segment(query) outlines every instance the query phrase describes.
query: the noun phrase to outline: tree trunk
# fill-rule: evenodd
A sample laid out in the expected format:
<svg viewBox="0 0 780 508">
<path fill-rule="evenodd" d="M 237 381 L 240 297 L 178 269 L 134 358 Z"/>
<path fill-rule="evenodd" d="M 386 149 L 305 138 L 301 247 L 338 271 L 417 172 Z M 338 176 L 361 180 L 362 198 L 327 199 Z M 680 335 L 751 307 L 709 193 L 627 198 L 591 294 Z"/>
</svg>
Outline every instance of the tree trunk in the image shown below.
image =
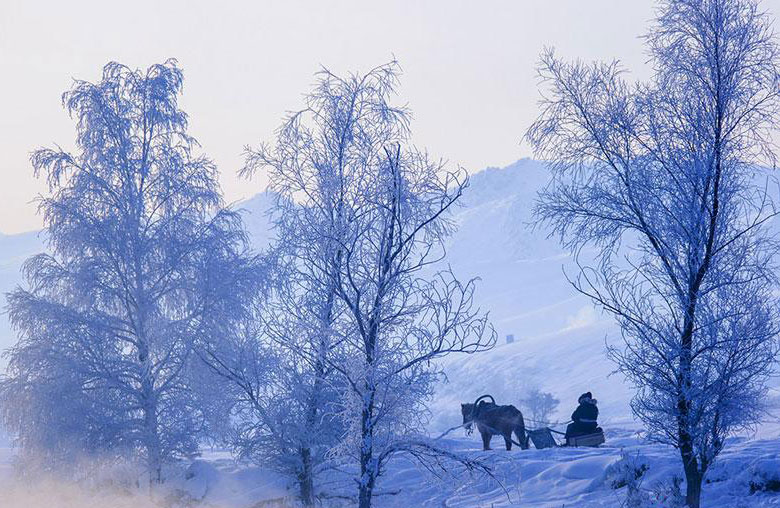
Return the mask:
<svg viewBox="0 0 780 508">
<path fill-rule="evenodd" d="M 373 493 L 376 477 L 375 472 L 373 469 L 373 461 L 370 457 L 366 457 L 361 452 L 361 477 L 359 491 L 359 508 L 371 508 Z"/>
<path fill-rule="evenodd" d="M 686 484 L 686 506 L 690 508 L 700 508 L 700 501 L 703 475 L 699 472 L 697 467 L 693 466 L 693 467 L 687 465 L 685 466 Z"/>
<path fill-rule="evenodd" d="M 308 439 L 301 447 L 299 451 L 301 460 L 301 469 L 298 475 L 298 480 L 301 500 L 304 506 L 314 506 L 314 482 L 313 473 L 314 465 L 311 450 Z M 307 410 L 306 424 L 308 430 L 314 429 L 317 416 L 319 400 L 319 393 L 321 389 L 323 364 L 318 359 L 315 371 L 315 380 L 311 395 L 308 402 L 309 406 Z"/>
<path fill-rule="evenodd" d="M 147 466 L 149 471 L 150 487 L 152 483 L 162 483 L 162 462 L 160 442 L 158 432 L 158 426 L 156 410 L 156 405 L 153 400 L 147 400 L 144 410 L 144 419 L 145 445 L 147 453 Z"/>
<path fill-rule="evenodd" d="M 705 272 L 706 261 L 698 271 L 696 279 L 690 284 L 688 292 L 688 303 L 684 321 L 678 371 L 677 430 L 678 444 L 685 472 L 687 489 L 686 504 L 690 507 L 698 508 L 701 488 L 701 477 L 695 452 L 690 420 L 691 414 L 691 401 L 689 397 L 692 386 L 692 357 L 694 325 L 698 299 L 698 291 Z"/>
<path fill-rule="evenodd" d="M 162 483 L 162 475 L 161 471 L 162 467 L 161 456 L 159 446 L 153 446 L 147 446 L 148 452 L 148 463 L 150 482 L 150 486 L 153 484 L 158 484 Z"/>
<path fill-rule="evenodd" d="M 318 354 L 314 368 L 314 382 L 308 402 L 306 421 L 307 429 L 314 429 L 317 424 L 318 413 L 320 409 L 321 397 L 326 370 L 326 357 L 328 353 L 330 334 L 330 328 L 333 320 L 332 313 L 335 297 L 335 291 L 331 288 L 328 293 L 321 317 L 323 328 L 320 334 L 320 340 Z M 306 443 L 300 449 L 300 454 L 302 466 L 298 477 L 301 500 L 305 506 L 314 506 L 314 467 L 311 447 Z"/>
<path fill-rule="evenodd" d="M 299 482 L 301 500 L 304 506 L 314 506 L 313 466 L 311 452 L 311 448 L 305 447 L 300 450 L 302 464 L 302 468 L 298 478 Z"/>
<path fill-rule="evenodd" d="M 141 364 L 141 392 L 143 403 L 143 443 L 147 453 L 147 466 L 149 474 L 150 489 L 153 483 L 162 483 L 162 478 L 161 470 L 162 466 L 162 453 L 160 443 L 158 424 L 156 395 L 154 389 L 154 382 L 151 372 L 152 366 L 148 348 L 144 342 L 139 349 L 139 360 Z"/>
<path fill-rule="evenodd" d="M 373 455 L 373 424 L 372 420 L 373 410 L 373 390 L 364 405 L 361 417 L 360 479 L 359 488 L 359 508 L 370 508 L 377 474 L 375 461 Z"/>
</svg>

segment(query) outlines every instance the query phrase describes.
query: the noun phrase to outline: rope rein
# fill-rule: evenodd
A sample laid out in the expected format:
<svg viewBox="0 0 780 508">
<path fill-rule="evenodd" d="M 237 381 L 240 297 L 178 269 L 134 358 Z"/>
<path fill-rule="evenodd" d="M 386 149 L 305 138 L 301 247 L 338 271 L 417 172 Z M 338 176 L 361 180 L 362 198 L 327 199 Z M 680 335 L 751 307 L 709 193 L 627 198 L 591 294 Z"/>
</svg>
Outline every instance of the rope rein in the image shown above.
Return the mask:
<svg viewBox="0 0 780 508">
<path fill-rule="evenodd" d="M 468 425 L 472 423 L 473 422 L 469 422 L 459 425 L 455 426 L 443 432 L 442 434 L 435 438 L 432 439 L 436 440 L 441 439 L 451 432 L 460 428 L 466 427 Z"/>
</svg>

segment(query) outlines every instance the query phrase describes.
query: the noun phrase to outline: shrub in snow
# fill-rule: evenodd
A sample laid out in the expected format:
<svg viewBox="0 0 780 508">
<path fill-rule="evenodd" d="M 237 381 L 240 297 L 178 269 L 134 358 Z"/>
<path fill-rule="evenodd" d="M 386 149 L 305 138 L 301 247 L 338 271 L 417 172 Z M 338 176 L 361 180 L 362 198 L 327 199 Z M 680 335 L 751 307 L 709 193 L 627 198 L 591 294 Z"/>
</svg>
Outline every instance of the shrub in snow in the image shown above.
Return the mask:
<svg viewBox="0 0 780 508">
<path fill-rule="evenodd" d="M 676 475 L 655 483 L 649 488 L 642 488 L 642 481 L 649 466 L 637 457 L 629 457 L 625 456 L 612 466 L 618 466 L 615 470 L 615 480 L 625 481 L 625 497 L 620 506 L 624 508 L 685 508 L 685 497 L 681 492 L 682 478 Z M 616 486 L 612 484 L 613 488 L 621 488 Z"/>
<path fill-rule="evenodd" d="M 629 488 L 626 492 L 626 499 L 621 504 L 621 508 L 651 508 L 651 503 L 646 492 L 638 488 Z"/>
<path fill-rule="evenodd" d="M 558 406 L 560 401 L 550 393 L 544 392 L 537 387 L 533 387 L 527 393 L 525 398 L 520 401 L 523 407 L 527 409 L 529 413 L 531 423 L 536 425 L 548 423 L 552 415 Z"/>
<path fill-rule="evenodd" d="M 619 460 L 609 466 L 605 472 L 605 482 L 613 489 L 619 489 L 628 486 L 629 490 L 638 488 L 645 473 L 649 468 L 647 460 L 638 453 L 634 454 L 630 454 L 626 452 L 622 452 Z"/>
<path fill-rule="evenodd" d="M 676 475 L 669 479 L 657 482 L 650 488 L 642 488 L 642 483 L 646 473 L 650 468 L 648 460 L 638 453 L 632 454 L 622 452 L 619 460 L 609 466 L 605 472 L 605 483 L 615 490 L 626 487 L 625 497 L 620 506 L 627 508 L 682 508 L 686 503 L 680 489 L 683 480 Z"/>
<path fill-rule="evenodd" d="M 681 489 L 682 481 L 681 477 L 675 475 L 670 478 L 657 482 L 651 487 L 649 496 L 651 500 L 647 508 L 653 507 L 664 508 L 683 508 L 685 505 L 685 497 L 682 493 Z"/>
<path fill-rule="evenodd" d="M 736 483 L 739 488 L 743 489 L 745 494 L 754 494 L 758 492 L 780 492 L 780 458 L 774 457 L 769 457 L 756 460 L 743 470 L 742 474 L 737 478 Z"/>
</svg>

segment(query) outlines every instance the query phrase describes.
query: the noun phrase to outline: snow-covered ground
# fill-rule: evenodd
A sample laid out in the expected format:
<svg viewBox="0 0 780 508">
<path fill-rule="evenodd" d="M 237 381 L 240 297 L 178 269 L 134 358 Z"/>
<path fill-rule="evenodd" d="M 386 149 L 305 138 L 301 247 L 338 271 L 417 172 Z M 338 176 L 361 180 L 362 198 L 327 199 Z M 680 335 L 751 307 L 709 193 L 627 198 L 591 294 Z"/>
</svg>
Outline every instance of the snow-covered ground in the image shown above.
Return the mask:
<svg viewBox="0 0 780 508">
<path fill-rule="evenodd" d="M 477 299 L 482 308 L 489 311 L 500 338 L 493 351 L 470 356 L 454 356 L 442 361 L 448 380 L 439 386 L 431 406 L 430 434 L 460 424 L 460 405 L 488 392 L 500 403 L 517 405 L 530 387 L 538 387 L 562 400 L 554 420 L 567 421 L 580 393 L 590 390 L 599 401 L 600 422 L 607 432 L 607 444 L 597 449 L 501 450 L 497 439 L 495 451 L 481 452 L 478 437 L 465 438 L 460 430 L 448 436 L 447 446 L 483 458 L 494 467 L 497 481 L 482 477 L 439 480 L 403 460 L 395 462 L 380 482 L 377 506 L 520 506 L 539 507 L 622 506 L 627 488 L 613 489 L 610 468 L 625 453 L 636 463 L 650 466 L 640 482 L 643 489 L 657 488 L 658 482 L 671 480 L 679 471 L 679 459 L 671 448 L 643 443 L 636 433 L 641 427 L 630 415 L 631 387 L 618 375 L 610 375 L 614 367 L 604 355 L 606 341 L 620 340 L 610 318 L 595 311 L 588 300 L 573 291 L 563 273 L 573 273 L 572 260 L 544 231 L 531 228 L 533 199 L 548 177 L 541 163 L 525 159 L 503 169 L 490 169 L 477 173 L 456 218 L 460 228 L 448 244 L 448 261 L 461 278 L 480 277 Z M 780 506 L 780 494 L 751 493 L 750 481 L 780 474 L 780 379 L 773 379 L 770 397 L 773 413 L 754 435 L 730 439 L 704 488 L 703 506 L 732 507 Z M 223 452 L 206 452 L 187 477 L 184 470 L 169 486 L 167 504 L 237 508 L 271 505 L 258 502 L 290 496 L 283 479 L 261 468 L 236 463 Z M 11 453 L 6 447 L 0 453 L 0 506 L 64 506 L 143 506 L 149 500 L 128 487 L 106 498 L 87 487 L 63 486 L 50 479 L 46 488 L 29 488 L 31 481 L 14 481 L 10 468 Z M 20 280 L 19 269 L 24 258 L 41 249 L 41 239 L 33 234 L 0 236 L 0 290 L 7 291 Z M 269 195 L 261 194 L 243 204 L 247 211 L 247 223 L 256 246 L 266 245 L 271 235 L 264 212 L 272 202 Z M 8 347 L 13 340 L 4 315 L 0 315 L 0 348 Z M 349 504 L 337 498 L 330 501 L 332 505 Z M 515 336 L 512 344 L 505 341 L 508 334 Z M 335 479 L 334 492 L 341 492 Z"/>
<path fill-rule="evenodd" d="M 612 430 L 607 433 L 608 443 L 598 448 L 562 448 L 505 451 L 499 448 L 484 453 L 475 439 L 455 438 L 442 444 L 481 459 L 493 467 L 494 477 L 423 473 L 417 466 L 403 459 L 393 462 L 377 489 L 376 507 L 532 507 L 536 508 L 585 507 L 624 507 L 629 488 L 623 483 L 637 471 L 646 468 L 636 484 L 649 506 L 674 507 L 669 496 L 674 476 L 682 477 L 678 458 L 669 447 L 645 444 L 632 431 Z M 294 491 L 277 475 L 261 468 L 236 463 L 224 453 L 208 452 L 186 470 L 178 471 L 152 501 L 144 488 L 127 483 L 127 475 L 105 472 L 76 484 L 60 482 L 52 478 L 34 480 L 14 478 L 9 465 L 10 453 L 5 449 L 0 452 L 0 490 L 3 494 L 0 505 L 11 508 L 174 507 L 251 508 L 265 506 L 293 506 Z M 702 499 L 703 506 L 752 508 L 780 506 L 780 492 L 763 492 L 763 488 L 780 489 L 780 440 L 745 440 L 734 438 L 728 445 L 709 475 Z M 324 506 L 350 506 L 351 502 L 339 496 L 353 494 L 348 489 L 349 483 L 333 478 L 333 497 L 323 501 Z"/>
<path fill-rule="evenodd" d="M 626 455 L 635 466 L 644 464 L 649 467 L 638 482 L 641 490 L 650 500 L 661 501 L 657 506 L 670 506 L 670 502 L 658 498 L 674 476 L 683 477 L 678 458 L 668 447 L 645 444 L 630 431 L 614 430 L 608 433 L 608 444 L 598 448 L 557 448 L 508 452 L 500 449 L 487 452 L 480 451 L 476 440 L 453 442 L 456 448 L 467 449 L 474 455 L 482 457 L 494 467 L 497 482 L 483 478 L 458 482 L 454 488 L 448 483 L 431 481 L 422 486 L 418 475 L 412 467 L 400 468 L 389 473 L 385 488 L 399 492 L 381 502 L 380 506 L 438 506 L 459 507 L 482 506 L 561 507 L 621 507 L 626 500 L 627 486 L 615 488 L 623 476 L 614 466 Z M 751 481 L 756 487 L 763 477 L 780 479 L 780 441 L 765 441 L 735 442 L 724 452 L 722 460 L 714 470 L 704 491 L 703 506 L 737 507 L 780 506 L 780 494 L 758 492 L 751 495 Z"/>
</svg>

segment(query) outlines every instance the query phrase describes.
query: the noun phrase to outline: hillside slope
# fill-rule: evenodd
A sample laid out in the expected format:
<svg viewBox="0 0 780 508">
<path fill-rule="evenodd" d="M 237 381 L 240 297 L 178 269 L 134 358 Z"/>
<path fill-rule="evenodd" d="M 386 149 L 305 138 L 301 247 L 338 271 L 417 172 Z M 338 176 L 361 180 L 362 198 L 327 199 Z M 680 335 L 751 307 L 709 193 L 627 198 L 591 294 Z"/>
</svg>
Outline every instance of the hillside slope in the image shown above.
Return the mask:
<svg viewBox="0 0 780 508">
<path fill-rule="evenodd" d="M 479 276 L 476 299 L 482 309 L 488 311 L 499 336 L 498 346 L 491 351 L 474 355 L 454 355 L 443 361 L 448 380 L 439 387 L 432 403 L 431 431 L 446 429 L 459 422 L 459 403 L 470 401 L 485 393 L 493 394 L 499 403 L 517 404 L 530 387 L 537 387 L 554 395 L 562 401 L 554 418 L 565 422 L 576 404 L 577 395 L 590 390 L 599 401 L 604 426 L 635 427 L 629 408 L 631 389 L 620 375 L 609 376 L 615 367 L 604 356 L 606 340 L 620 340 L 611 318 L 595 310 L 588 299 L 576 293 L 567 281 L 564 273 L 576 273 L 571 258 L 543 229 L 534 227 L 532 211 L 536 194 L 548 181 L 549 175 L 541 162 L 523 159 L 505 168 L 489 168 L 473 175 L 462 206 L 454 211 L 459 230 L 447 241 L 448 261 L 461 280 Z M 20 269 L 24 259 L 43 248 L 42 237 L 34 232 L 0 237 L 0 292 L 11 290 L 21 279 Z M 241 209 L 254 248 L 263 249 L 274 236 L 266 213 L 273 204 L 273 195 L 261 193 L 234 206 Z M 5 315 L 0 315 L 0 348 L 6 349 L 14 340 Z M 780 379 L 776 379 L 770 396 L 780 405 Z M 765 429 L 770 437 L 778 434 L 779 426 L 775 423 Z M 508 344 L 505 337 L 512 334 L 515 342 Z M 0 359 L 0 372 L 6 365 Z"/>
<path fill-rule="evenodd" d="M 44 241 L 42 235 L 37 232 L 29 232 L 13 235 L 5 235 L 0 232 L 0 352 L 13 345 L 15 338 L 5 308 L 5 294 L 13 290 L 22 280 L 22 266 L 26 259 L 44 249 Z M 0 373 L 4 372 L 7 360 L 0 355 Z"/>
<path fill-rule="evenodd" d="M 604 422 L 631 425 L 628 404 L 630 392 L 622 379 L 608 376 L 614 367 L 604 357 L 605 339 L 615 331 L 610 319 L 597 313 L 589 301 L 575 292 L 566 279 L 563 270 L 573 271 L 570 258 L 553 239 L 548 239 L 543 229 L 532 227 L 532 211 L 537 192 L 547 183 L 549 175 L 541 162 L 523 159 L 503 169 L 489 168 L 473 175 L 462 204 L 453 214 L 459 230 L 447 241 L 447 261 L 461 280 L 478 277 L 476 301 L 483 310 L 488 311 L 499 336 L 498 346 L 493 351 L 467 356 L 453 356 L 444 361 L 448 381 L 440 386 L 433 401 L 431 431 L 438 431 L 459 423 L 461 402 L 472 401 L 482 393 L 491 393 L 500 402 L 518 405 L 528 388 L 537 387 L 552 393 L 561 400 L 559 420 L 567 420 L 581 392 L 592 391 L 600 401 Z M 245 210 L 246 223 L 255 246 L 261 249 L 272 237 L 266 212 L 273 198 L 264 193 L 238 205 Z M 506 344 L 506 335 L 514 335 L 513 344 Z"/>
<path fill-rule="evenodd" d="M 434 401 L 432 429 L 449 428 L 459 417 L 459 403 L 472 401 L 481 394 L 490 393 L 501 403 L 518 405 L 529 388 L 536 387 L 551 393 L 561 401 L 556 419 L 567 421 L 580 393 L 590 390 L 599 401 L 603 423 L 607 425 L 633 426 L 628 405 L 630 397 L 629 387 L 620 376 L 609 376 L 614 367 L 604 356 L 606 338 L 613 340 L 617 337 L 613 321 L 595 310 L 589 300 L 576 292 L 567 281 L 565 273 L 575 273 L 572 259 L 544 229 L 533 223 L 533 207 L 537 192 L 548 182 L 549 174 L 541 162 L 525 159 L 502 169 L 488 169 L 474 175 L 465 196 L 465 206 L 455 213 L 459 229 L 449 241 L 448 254 L 453 270 L 462 278 L 479 277 L 477 301 L 483 309 L 488 311 L 499 336 L 497 347 L 489 352 L 468 356 L 450 356 L 444 363 L 448 381 L 440 387 Z M 507 335 L 513 335 L 515 342 L 507 343 Z"/>
</svg>

